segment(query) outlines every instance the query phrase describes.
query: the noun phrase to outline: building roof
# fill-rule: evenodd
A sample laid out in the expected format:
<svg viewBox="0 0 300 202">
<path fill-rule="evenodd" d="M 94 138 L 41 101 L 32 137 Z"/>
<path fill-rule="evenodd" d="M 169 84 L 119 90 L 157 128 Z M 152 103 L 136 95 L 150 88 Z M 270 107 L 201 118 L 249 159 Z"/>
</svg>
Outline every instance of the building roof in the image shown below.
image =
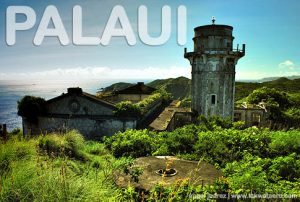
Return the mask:
<svg viewBox="0 0 300 202">
<path fill-rule="evenodd" d="M 258 104 L 248 104 L 245 102 L 243 103 L 236 106 L 235 105 L 235 109 L 240 110 L 265 110 L 263 111 L 267 112 L 267 106 L 265 102 L 261 102 Z"/>
<path fill-rule="evenodd" d="M 175 100 L 167 107 L 166 107 L 164 111 L 149 125 L 149 128 L 155 131 L 164 131 L 168 129 L 169 124 L 176 113 L 189 113 L 191 112 L 189 108 L 181 108 L 177 106 L 181 103 L 180 102 L 179 100 Z"/>
<path fill-rule="evenodd" d="M 233 27 L 228 25 L 212 24 L 211 25 L 207 25 L 199 26 L 194 28 L 195 31 L 205 30 L 222 29 L 228 29 L 233 30 Z"/>
<path fill-rule="evenodd" d="M 47 104 L 64 98 L 69 96 L 73 96 L 82 97 L 94 102 L 98 103 L 112 109 L 116 109 L 115 105 L 112 103 L 95 96 L 91 94 L 84 92 L 83 92 L 81 88 L 68 88 L 68 92 L 61 95 L 57 97 L 51 99 L 46 102 Z"/>
<path fill-rule="evenodd" d="M 157 90 L 157 89 L 151 87 L 144 84 L 144 82 L 138 82 L 137 84 L 121 90 L 115 92 L 115 94 L 152 94 L 153 92 Z"/>
</svg>

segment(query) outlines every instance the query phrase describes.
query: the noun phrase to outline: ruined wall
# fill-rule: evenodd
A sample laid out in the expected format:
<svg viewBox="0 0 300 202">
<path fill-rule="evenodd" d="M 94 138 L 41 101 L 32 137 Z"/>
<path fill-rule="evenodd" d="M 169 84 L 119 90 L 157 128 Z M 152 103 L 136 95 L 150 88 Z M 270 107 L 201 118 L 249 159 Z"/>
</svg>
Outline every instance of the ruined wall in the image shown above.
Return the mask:
<svg viewBox="0 0 300 202">
<path fill-rule="evenodd" d="M 233 116 L 234 100 L 235 71 L 235 65 L 231 59 L 225 59 L 221 57 L 215 56 L 209 56 L 205 59 L 201 58 L 196 58 L 192 67 L 192 109 L 200 114 L 207 116 L 205 117 L 216 115 L 218 115 L 224 118 L 231 117 Z"/>
<path fill-rule="evenodd" d="M 85 115 L 113 115 L 113 109 L 104 105 L 100 105 L 100 104 L 80 96 L 70 96 L 66 97 L 62 98 L 64 99 L 59 99 L 50 103 L 47 104 L 47 112 L 50 114 L 64 114 Z"/>
<path fill-rule="evenodd" d="M 150 96 L 151 95 L 143 94 L 120 94 L 118 95 L 114 95 L 109 97 L 105 97 L 104 99 L 114 103 L 117 103 L 123 101 L 130 101 L 134 103 L 140 102 L 142 100 Z"/>
<path fill-rule="evenodd" d="M 175 112 L 172 117 L 172 118 L 167 127 L 167 131 L 172 131 L 176 129 L 176 128 L 183 127 L 185 125 L 193 123 L 193 114 L 190 112 Z"/>
<path fill-rule="evenodd" d="M 25 135 L 36 135 L 49 133 L 54 132 L 65 132 L 72 129 L 78 130 L 86 139 L 91 140 L 100 140 L 104 136 L 110 136 L 119 131 L 124 131 L 129 128 L 134 129 L 137 125 L 137 121 L 132 119 L 118 119 L 113 117 L 109 118 L 108 117 L 100 119 L 101 118 L 95 119 L 84 117 L 71 118 L 61 117 L 39 117 L 38 124 L 34 124 L 30 123 L 23 117 L 23 131 Z"/>
<path fill-rule="evenodd" d="M 139 102 L 144 99 L 150 96 L 151 95 L 141 94 L 119 94 L 118 97 L 118 99 L 122 101 L 126 100 L 131 101 L 134 103 Z"/>
<path fill-rule="evenodd" d="M 248 127 L 255 126 L 260 126 L 258 127 L 266 126 L 268 125 L 267 118 L 267 114 L 263 109 L 259 109 L 237 108 L 234 111 L 234 120 L 237 121 L 244 121 L 246 126 Z"/>
</svg>

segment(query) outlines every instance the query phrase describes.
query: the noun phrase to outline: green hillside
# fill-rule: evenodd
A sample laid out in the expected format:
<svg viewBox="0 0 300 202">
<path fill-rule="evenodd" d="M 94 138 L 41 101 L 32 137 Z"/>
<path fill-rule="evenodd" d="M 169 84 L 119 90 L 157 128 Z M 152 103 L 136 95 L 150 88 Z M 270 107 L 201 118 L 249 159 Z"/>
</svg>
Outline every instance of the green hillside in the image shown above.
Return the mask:
<svg viewBox="0 0 300 202">
<path fill-rule="evenodd" d="M 274 88 L 280 91 L 285 92 L 291 95 L 294 99 L 296 101 L 300 98 L 299 93 L 300 95 L 300 79 L 295 79 L 293 80 L 283 77 L 276 80 L 258 83 L 259 82 L 236 82 L 236 101 L 246 97 L 255 90 L 262 87 Z M 189 98 L 191 94 L 191 88 L 190 90 L 191 80 L 184 77 L 174 78 L 154 80 L 146 85 L 159 89 L 164 89 L 173 95 L 174 99 L 180 99 Z M 134 85 L 129 83 L 117 83 L 112 85 L 105 88 L 103 92 L 111 92 L 115 90 L 118 90 Z"/>
<path fill-rule="evenodd" d="M 134 84 L 123 82 L 118 82 L 120 83 L 116 83 L 104 88 L 103 91 L 104 92 L 111 92 L 127 88 L 134 85 Z"/>
<path fill-rule="evenodd" d="M 168 79 L 156 80 L 151 82 L 146 85 L 159 89 L 163 89 L 172 94 L 173 98 L 176 99 L 182 99 L 190 97 L 191 93 L 191 87 L 190 89 L 191 84 L 191 80 L 185 77 L 179 77 L 174 79 L 172 78 Z"/>
<path fill-rule="evenodd" d="M 200 200 L 187 197 L 192 194 L 200 196 L 204 193 L 210 196 L 215 196 L 219 194 L 252 194 L 279 193 L 283 196 L 294 195 L 295 200 L 287 198 L 279 201 L 299 201 L 300 193 L 300 141 L 299 130 L 276 131 L 260 128 L 239 129 L 241 125 L 229 123 L 223 120 L 212 118 L 199 125 L 188 125 L 171 132 L 155 132 L 147 130 L 127 130 L 106 138 L 104 142 L 86 141 L 82 135 L 75 131 L 64 133 L 45 134 L 38 137 L 23 138 L 20 130 L 8 135 L 8 140 L 0 139 L 0 201 L 7 202 L 55 201 L 72 202 L 77 201 L 104 202 L 112 201 L 117 202 L 150 201 L 180 201 L 195 202 Z M 169 186 L 164 183 L 166 179 L 164 175 L 157 179 L 157 185 L 146 191 L 142 189 L 135 189 L 138 182 L 149 183 L 157 177 L 154 172 L 152 178 L 144 178 L 143 173 L 149 166 L 137 166 L 134 162 L 135 158 L 153 156 L 175 156 L 181 159 L 198 161 L 197 177 L 203 176 L 203 172 L 211 174 L 211 169 L 205 169 L 201 166 L 203 162 L 214 166 L 222 172 L 222 177 L 216 179 L 208 184 L 205 177 L 201 185 L 194 185 L 191 178 L 195 175 L 187 167 L 183 168 L 186 172 L 186 178 L 181 177 Z M 131 180 L 127 187 L 117 186 L 117 177 L 121 175 Z M 171 165 L 178 167 L 177 163 L 173 164 L 174 160 L 170 160 L 162 169 L 166 169 Z"/>
<path fill-rule="evenodd" d="M 299 99 L 300 91 L 300 79 L 297 79 L 291 80 L 283 77 L 278 79 L 277 80 L 259 83 L 250 83 L 240 82 L 236 82 L 236 100 L 239 100 L 247 96 L 255 90 L 262 87 L 274 88 L 279 91 L 282 91 L 291 95 L 295 102 L 300 102 L 297 100 L 297 96 Z"/>
<path fill-rule="evenodd" d="M 176 78 L 171 78 L 167 79 L 155 80 L 149 83 L 147 83 L 147 85 L 157 89 L 163 89 L 172 94 L 173 98 L 176 99 L 183 99 L 190 96 L 191 92 L 190 88 L 191 82 L 191 80 L 187 78 L 183 77 L 180 77 Z M 121 83 L 116 83 L 109 86 L 103 89 L 102 93 L 108 94 L 114 91 L 123 89 L 131 86 L 135 84 L 130 83 L 120 82 Z"/>
</svg>

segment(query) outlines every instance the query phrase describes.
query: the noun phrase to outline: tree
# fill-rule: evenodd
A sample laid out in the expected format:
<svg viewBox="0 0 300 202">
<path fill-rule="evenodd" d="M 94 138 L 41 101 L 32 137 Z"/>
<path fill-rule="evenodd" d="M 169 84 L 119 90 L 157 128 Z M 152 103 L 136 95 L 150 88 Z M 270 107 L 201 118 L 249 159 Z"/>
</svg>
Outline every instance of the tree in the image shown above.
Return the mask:
<svg viewBox="0 0 300 202">
<path fill-rule="evenodd" d="M 284 110 L 287 110 L 293 104 L 288 95 L 284 92 L 279 91 L 273 88 L 271 89 L 267 87 L 263 87 L 256 90 L 255 90 L 248 96 L 246 100 L 251 104 L 259 104 L 262 100 L 266 103 L 268 111 L 269 111 L 269 119 L 274 122 L 280 123 L 284 123 L 286 120 L 284 114 Z"/>
<path fill-rule="evenodd" d="M 45 103 L 46 103 L 45 99 L 38 97 L 29 96 L 25 96 L 19 101 L 18 102 L 18 115 L 24 117 L 26 117 L 28 121 L 33 122 L 31 123 L 36 123 L 38 119 L 38 116 L 42 115 L 46 113 Z"/>
</svg>

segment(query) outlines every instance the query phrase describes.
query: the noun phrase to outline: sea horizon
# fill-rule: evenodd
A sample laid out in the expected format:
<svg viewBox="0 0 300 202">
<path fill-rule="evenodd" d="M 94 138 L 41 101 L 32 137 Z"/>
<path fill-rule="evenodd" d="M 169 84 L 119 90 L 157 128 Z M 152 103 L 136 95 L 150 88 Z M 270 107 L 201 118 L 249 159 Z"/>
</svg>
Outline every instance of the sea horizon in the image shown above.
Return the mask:
<svg viewBox="0 0 300 202">
<path fill-rule="evenodd" d="M 9 132 L 16 128 L 22 128 L 22 121 L 21 117 L 17 115 L 17 102 L 23 97 L 27 95 L 32 96 L 40 97 L 48 100 L 55 97 L 67 92 L 67 88 L 74 87 L 79 87 L 83 89 L 83 91 L 92 94 L 96 94 L 100 90 L 115 83 L 122 82 L 135 83 L 139 82 L 143 82 L 148 83 L 155 79 L 110 79 L 104 80 L 92 79 L 88 81 L 84 80 L 80 81 L 68 80 L 50 80 L 46 81 L 42 80 L 23 80 L 0 80 L 0 124 L 6 124 Z M 260 82 L 260 80 L 237 80 L 237 82 Z"/>
<path fill-rule="evenodd" d="M 17 105 L 18 101 L 22 99 L 25 95 L 40 97 L 48 100 L 55 97 L 67 92 L 67 88 L 74 87 L 79 87 L 83 89 L 83 91 L 91 94 L 95 94 L 101 89 L 118 82 L 124 82 L 135 83 L 140 81 L 145 82 L 149 82 L 149 80 L 138 80 L 129 79 L 125 80 L 101 80 L 79 81 L 39 81 L 37 80 L 33 81 L 23 80 L 25 81 L 4 80 L 0 80 L 0 124 L 7 124 L 7 130 L 11 131 L 16 128 L 22 128 L 22 121 L 21 117 L 17 115 Z"/>
</svg>

